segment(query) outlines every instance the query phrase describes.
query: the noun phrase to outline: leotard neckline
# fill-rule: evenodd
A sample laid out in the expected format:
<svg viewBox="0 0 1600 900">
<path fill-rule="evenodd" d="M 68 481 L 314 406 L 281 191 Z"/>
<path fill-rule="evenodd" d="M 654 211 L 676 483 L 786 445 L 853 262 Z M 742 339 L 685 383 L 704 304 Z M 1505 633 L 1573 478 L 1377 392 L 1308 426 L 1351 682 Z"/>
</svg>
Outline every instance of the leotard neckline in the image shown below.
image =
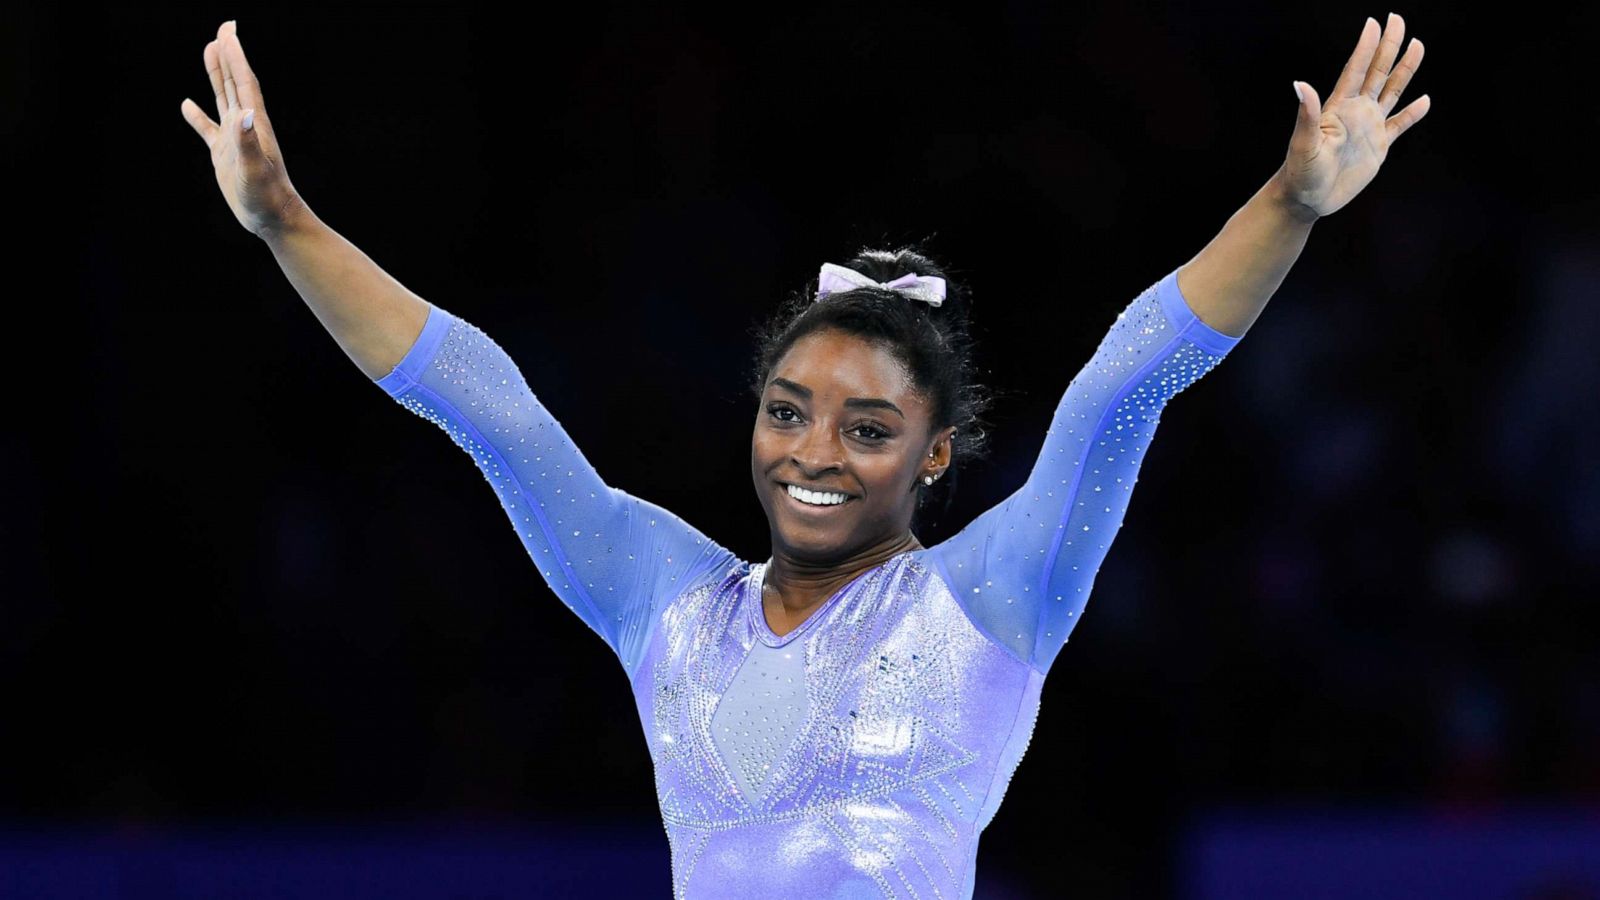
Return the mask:
<svg viewBox="0 0 1600 900">
<path fill-rule="evenodd" d="M 753 587 L 747 607 L 755 632 L 764 644 L 770 647 L 783 647 L 804 633 L 851 589 L 869 575 L 882 570 L 900 558 L 912 553 L 925 552 L 925 548 L 914 548 L 901 552 L 879 564 L 865 570 L 836 591 L 829 599 L 819 606 L 798 626 L 781 636 L 774 632 L 767 621 L 764 610 L 764 598 L 765 576 L 772 561 L 770 555 L 767 561 L 755 564 L 751 577 Z"/>
</svg>

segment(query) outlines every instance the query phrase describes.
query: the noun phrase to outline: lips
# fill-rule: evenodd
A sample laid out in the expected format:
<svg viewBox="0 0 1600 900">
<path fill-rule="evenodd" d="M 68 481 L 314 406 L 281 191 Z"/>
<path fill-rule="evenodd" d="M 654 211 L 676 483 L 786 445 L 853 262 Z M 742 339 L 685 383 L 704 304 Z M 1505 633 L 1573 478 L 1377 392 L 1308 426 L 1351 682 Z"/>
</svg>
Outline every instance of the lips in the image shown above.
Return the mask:
<svg viewBox="0 0 1600 900">
<path fill-rule="evenodd" d="M 838 504 L 818 505 L 808 504 L 792 496 L 788 490 L 788 483 L 778 482 L 778 489 L 786 501 L 794 507 L 812 513 L 823 513 L 841 508 L 856 500 L 855 496 L 842 491 L 829 491 L 833 493 L 845 494 L 846 500 Z M 806 488 L 806 490 L 816 490 L 818 489 Z"/>
</svg>

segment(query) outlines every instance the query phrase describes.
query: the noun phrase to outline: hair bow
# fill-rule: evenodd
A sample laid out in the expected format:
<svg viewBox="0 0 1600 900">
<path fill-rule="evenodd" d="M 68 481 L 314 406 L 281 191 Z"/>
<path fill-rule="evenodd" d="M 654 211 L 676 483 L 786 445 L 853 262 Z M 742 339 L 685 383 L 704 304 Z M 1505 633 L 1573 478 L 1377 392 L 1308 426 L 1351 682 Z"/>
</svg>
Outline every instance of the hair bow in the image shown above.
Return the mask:
<svg viewBox="0 0 1600 900">
<path fill-rule="evenodd" d="M 934 307 L 941 306 L 946 294 L 946 280 L 936 276 L 924 276 L 913 273 L 902 276 L 885 283 L 880 283 L 853 269 L 830 263 L 824 263 L 819 274 L 817 293 L 814 302 L 831 293 L 842 292 L 862 287 L 874 287 L 902 294 L 908 297 L 926 302 Z"/>
</svg>

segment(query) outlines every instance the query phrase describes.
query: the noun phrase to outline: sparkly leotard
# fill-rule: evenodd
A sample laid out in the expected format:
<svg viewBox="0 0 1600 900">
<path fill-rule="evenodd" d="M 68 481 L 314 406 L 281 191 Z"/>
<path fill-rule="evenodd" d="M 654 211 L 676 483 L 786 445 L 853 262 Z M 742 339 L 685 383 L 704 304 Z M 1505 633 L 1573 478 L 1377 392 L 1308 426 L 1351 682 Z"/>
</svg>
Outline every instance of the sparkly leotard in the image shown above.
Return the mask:
<svg viewBox="0 0 1600 900">
<path fill-rule="evenodd" d="M 669 841 L 674 898 L 970 898 L 979 836 L 995 814 L 1034 728 L 1043 678 L 1081 615 L 1098 569 L 1123 519 L 1139 467 L 1166 401 L 1213 368 L 1239 340 L 1201 323 L 1178 290 L 1176 269 L 1132 299 L 1063 394 L 1030 477 L 1018 490 L 942 544 L 903 553 L 861 574 L 783 637 L 771 631 L 762 606 L 762 584 L 768 564 L 742 560 L 667 510 L 606 484 L 532 392 L 512 360 L 481 330 L 435 305 L 405 359 L 376 383 L 397 401 L 446 430 L 488 479 L 535 565 L 552 591 L 615 651 L 629 677 L 654 768 L 659 804 Z"/>
</svg>

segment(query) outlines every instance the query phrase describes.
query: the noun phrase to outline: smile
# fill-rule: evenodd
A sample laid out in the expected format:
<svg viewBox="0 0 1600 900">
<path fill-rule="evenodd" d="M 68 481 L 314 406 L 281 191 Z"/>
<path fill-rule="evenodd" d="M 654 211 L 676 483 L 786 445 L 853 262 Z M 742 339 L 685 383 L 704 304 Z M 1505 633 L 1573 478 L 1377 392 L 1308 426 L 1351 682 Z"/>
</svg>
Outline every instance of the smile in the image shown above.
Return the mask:
<svg viewBox="0 0 1600 900">
<path fill-rule="evenodd" d="M 841 506 L 854 498 L 842 493 L 812 491 L 792 485 L 784 484 L 784 489 L 788 496 L 797 503 L 811 509 L 817 509 L 835 506 Z"/>
</svg>

